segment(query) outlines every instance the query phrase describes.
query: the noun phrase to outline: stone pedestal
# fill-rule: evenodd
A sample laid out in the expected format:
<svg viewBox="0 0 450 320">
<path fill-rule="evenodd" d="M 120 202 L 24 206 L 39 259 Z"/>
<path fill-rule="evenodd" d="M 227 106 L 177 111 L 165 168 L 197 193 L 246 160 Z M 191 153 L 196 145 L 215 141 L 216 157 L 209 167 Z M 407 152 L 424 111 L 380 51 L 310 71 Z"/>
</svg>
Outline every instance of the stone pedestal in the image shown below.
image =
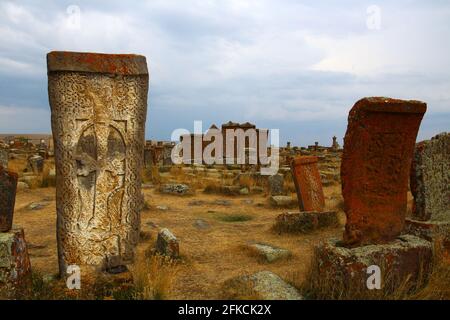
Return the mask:
<svg viewBox="0 0 450 320">
<path fill-rule="evenodd" d="M 443 262 L 450 264 L 450 222 L 438 221 L 435 222 L 431 221 L 421 221 L 409 219 L 406 219 L 404 233 L 407 234 L 411 234 L 417 236 L 433 243 L 433 248 L 435 251 L 435 257 L 442 259 Z"/>
<path fill-rule="evenodd" d="M 315 258 L 312 269 L 314 287 L 320 292 L 326 291 L 329 298 L 347 297 L 356 298 L 362 298 L 370 296 L 367 280 L 373 271 L 367 269 L 371 266 L 376 266 L 380 267 L 381 289 L 386 295 L 403 285 L 414 286 L 427 279 L 432 267 L 432 243 L 411 235 L 404 235 L 388 244 L 362 246 L 355 248 L 345 248 L 338 240 L 330 240 L 315 247 Z"/>
<path fill-rule="evenodd" d="M 344 200 L 344 210 L 347 216 L 347 222 L 343 240 L 347 246 L 358 246 L 368 244 L 387 243 L 397 238 L 403 230 L 407 204 L 407 194 L 410 169 L 417 133 L 423 116 L 426 110 L 426 104 L 418 101 L 408 101 L 379 97 L 362 99 L 356 103 L 349 113 L 347 130 L 344 140 L 344 148 L 341 167 L 342 193 Z"/>
<path fill-rule="evenodd" d="M 31 286 L 31 266 L 29 258 L 23 229 L 15 226 L 8 232 L 0 233 L 0 294 L 13 295 L 19 291 L 17 290 L 25 290 Z"/>
<path fill-rule="evenodd" d="M 308 233 L 320 229 L 328 227 L 338 226 L 339 222 L 338 221 L 337 213 L 333 211 L 327 212 L 287 212 L 280 215 L 276 218 L 276 221 L 273 227 L 273 230 L 280 233 Z"/>
<path fill-rule="evenodd" d="M 291 168 L 294 181 L 296 187 L 300 211 L 323 211 L 325 204 L 323 189 L 319 171 L 317 166 L 318 158 L 314 156 L 303 156 L 294 159 L 291 163 Z"/>
<path fill-rule="evenodd" d="M 147 109 L 148 75 L 145 57 L 136 55 L 118 55 L 65 52 L 52 52 L 47 55 L 49 99 L 52 117 L 52 127 L 55 149 L 57 208 L 57 232 L 60 273 L 64 274 L 68 265 L 89 266 L 99 269 L 109 269 L 132 263 L 135 247 L 139 238 L 141 194 L 141 174 L 143 163 L 145 125 Z"/>
</svg>

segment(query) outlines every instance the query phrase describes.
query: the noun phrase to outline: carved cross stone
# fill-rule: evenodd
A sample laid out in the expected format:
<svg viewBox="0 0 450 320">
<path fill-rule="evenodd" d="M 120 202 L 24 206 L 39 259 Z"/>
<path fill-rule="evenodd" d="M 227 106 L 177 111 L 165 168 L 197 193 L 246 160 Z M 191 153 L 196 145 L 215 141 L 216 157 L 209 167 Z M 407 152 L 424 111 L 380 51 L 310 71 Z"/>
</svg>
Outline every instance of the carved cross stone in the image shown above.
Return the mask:
<svg viewBox="0 0 450 320">
<path fill-rule="evenodd" d="M 141 194 L 141 169 L 143 165 L 144 136 L 147 105 L 148 75 L 145 57 L 133 55 L 116 55 L 64 52 L 52 52 L 47 55 L 49 84 L 49 97 L 52 113 L 52 126 L 55 148 L 57 200 L 57 229 L 60 272 L 64 274 L 68 265 L 75 264 L 83 268 L 99 270 L 120 267 L 133 261 L 134 249 L 139 239 Z"/>
</svg>

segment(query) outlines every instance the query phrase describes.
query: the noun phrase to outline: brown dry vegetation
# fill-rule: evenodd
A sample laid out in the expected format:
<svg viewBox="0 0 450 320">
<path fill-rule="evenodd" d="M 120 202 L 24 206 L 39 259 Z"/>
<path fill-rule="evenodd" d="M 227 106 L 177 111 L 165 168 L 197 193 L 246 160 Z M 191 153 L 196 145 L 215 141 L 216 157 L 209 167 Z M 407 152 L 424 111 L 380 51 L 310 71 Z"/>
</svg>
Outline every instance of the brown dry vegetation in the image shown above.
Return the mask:
<svg viewBox="0 0 450 320">
<path fill-rule="evenodd" d="M 232 296 L 225 294 L 224 283 L 234 277 L 266 270 L 274 272 L 301 290 L 310 298 L 327 298 L 308 288 L 309 267 L 313 254 L 313 246 L 326 238 L 341 237 L 345 216 L 342 210 L 343 203 L 339 184 L 324 188 L 328 210 L 335 210 L 339 212 L 340 226 L 304 235 L 279 234 L 270 231 L 276 216 L 286 210 L 270 208 L 265 194 L 229 197 L 225 198 L 232 203 L 229 207 L 214 202 L 224 196 L 199 192 L 190 197 L 167 196 L 159 193 L 156 184 L 162 179 L 157 169 L 143 173 L 156 187 L 143 190 L 147 207 L 142 213 L 141 229 L 150 236 L 142 238 L 138 248 L 137 262 L 130 268 L 134 280 L 116 283 L 107 277 L 93 280 L 84 279 L 87 289 L 80 292 L 66 290 L 64 281 L 43 281 L 47 276 L 57 274 L 55 187 L 28 190 L 17 194 L 14 224 L 24 227 L 34 274 L 33 293 L 24 297 L 34 299 L 216 299 L 239 297 L 255 298 L 246 288 L 242 288 Z M 450 271 L 448 267 L 438 266 L 430 277 L 429 285 L 415 292 L 373 297 L 387 299 L 449 299 Z M 155 242 L 158 230 L 164 227 L 169 228 L 180 241 L 181 260 L 176 262 L 148 254 Z M 250 242 L 260 242 L 291 250 L 291 258 L 268 264 L 243 247 Z M 185 182 L 198 189 L 202 185 L 200 177 L 193 180 L 178 169 L 174 169 L 172 180 Z M 31 202 L 44 202 L 48 205 L 39 210 L 31 210 L 27 208 Z M 203 229 L 195 225 L 196 220 L 201 220 L 209 226 Z M 356 296 L 340 295 L 336 298 L 356 298 Z M 169 210 L 158 210 L 156 206 L 167 206 Z M 192 200 L 201 200 L 199 204 L 192 205 Z M 330 278 L 330 285 L 337 286 Z M 249 187 L 255 182 L 249 181 Z"/>
</svg>

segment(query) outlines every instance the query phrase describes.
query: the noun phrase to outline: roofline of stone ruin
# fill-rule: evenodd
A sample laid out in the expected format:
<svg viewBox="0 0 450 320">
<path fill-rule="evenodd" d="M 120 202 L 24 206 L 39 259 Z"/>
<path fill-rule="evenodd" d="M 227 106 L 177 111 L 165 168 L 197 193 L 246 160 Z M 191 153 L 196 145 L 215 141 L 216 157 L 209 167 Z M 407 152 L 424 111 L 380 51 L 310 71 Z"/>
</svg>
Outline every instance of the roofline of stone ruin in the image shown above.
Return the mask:
<svg viewBox="0 0 450 320">
<path fill-rule="evenodd" d="M 47 54 L 47 69 L 48 73 L 62 71 L 96 73 L 101 73 L 117 75 L 148 75 L 147 65 L 145 56 L 132 54 L 111 54 L 80 52 L 57 51 L 53 51 Z"/>
</svg>

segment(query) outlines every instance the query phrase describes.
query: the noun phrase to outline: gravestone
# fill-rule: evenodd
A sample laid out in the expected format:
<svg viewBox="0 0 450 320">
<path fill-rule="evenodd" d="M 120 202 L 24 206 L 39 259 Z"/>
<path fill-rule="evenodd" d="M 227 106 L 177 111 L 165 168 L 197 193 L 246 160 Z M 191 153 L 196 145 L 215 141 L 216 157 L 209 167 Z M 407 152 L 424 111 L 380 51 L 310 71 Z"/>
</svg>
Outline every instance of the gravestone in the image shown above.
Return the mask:
<svg viewBox="0 0 450 320">
<path fill-rule="evenodd" d="M 9 153 L 8 149 L 0 148 L 0 166 L 3 166 L 6 170 L 8 167 L 9 157 Z"/>
<path fill-rule="evenodd" d="M 147 110 L 148 74 L 145 56 L 122 54 L 118 55 L 108 54 L 61 52 L 51 52 L 47 56 L 49 99 L 51 108 L 56 167 L 57 213 L 57 232 L 60 273 L 64 274 L 68 265 L 74 264 L 95 270 L 116 268 L 132 262 L 136 245 L 139 241 L 141 193 L 141 172 L 143 164 L 145 122 Z"/>
<path fill-rule="evenodd" d="M 436 257 L 450 265 L 450 133 L 441 133 L 430 140 L 419 142 L 416 146 L 411 171 L 410 181 L 411 191 L 414 197 L 412 215 L 412 219 L 407 218 L 404 232 L 415 235 L 432 242 Z"/>
<path fill-rule="evenodd" d="M 27 171 L 32 172 L 36 174 L 39 174 L 43 172 L 44 163 L 44 159 L 42 156 L 38 155 L 34 155 L 29 158 L 28 157 Z"/>
<path fill-rule="evenodd" d="M 269 176 L 268 180 L 269 188 L 270 195 L 275 196 L 283 195 L 284 193 L 284 176 L 281 174 L 274 174 L 276 175 Z"/>
<path fill-rule="evenodd" d="M 18 178 L 17 174 L 10 172 L 6 170 L 0 165 L 0 232 L 8 232 L 12 227 L 14 210 L 16 193 Z"/>
<path fill-rule="evenodd" d="M 450 133 L 442 133 L 429 140 L 421 142 L 416 145 L 410 179 L 411 187 L 411 191 L 414 197 L 413 218 L 422 221 L 450 221 Z"/>
<path fill-rule="evenodd" d="M 6 294 L 8 299 L 15 298 L 14 294 L 23 293 L 30 290 L 31 286 L 31 266 L 27 246 L 23 229 L 16 227 L 14 227 L 7 232 L 0 232 L 0 292 Z"/>
<path fill-rule="evenodd" d="M 426 104 L 418 101 L 409 101 L 386 98 L 364 98 L 357 102 L 349 113 L 347 130 L 344 141 L 344 148 L 341 167 L 342 190 L 344 201 L 344 210 L 347 216 L 346 229 L 344 235 L 344 243 L 349 246 L 384 243 L 392 241 L 399 236 L 404 226 L 407 203 L 408 180 L 410 171 L 411 162 L 417 134 L 422 118 L 426 110 Z"/>
<path fill-rule="evenodd" d="M 294 159 L 291 163 L 291 168 L 294 181 L 296 187 L 300 211 L 314 211 L 319 212 L 323 211 L 325 205 L 323 189 L 319 171 L 317 166 L 318 158 L 314 156 L 302 156 Z"/>
</svg>

